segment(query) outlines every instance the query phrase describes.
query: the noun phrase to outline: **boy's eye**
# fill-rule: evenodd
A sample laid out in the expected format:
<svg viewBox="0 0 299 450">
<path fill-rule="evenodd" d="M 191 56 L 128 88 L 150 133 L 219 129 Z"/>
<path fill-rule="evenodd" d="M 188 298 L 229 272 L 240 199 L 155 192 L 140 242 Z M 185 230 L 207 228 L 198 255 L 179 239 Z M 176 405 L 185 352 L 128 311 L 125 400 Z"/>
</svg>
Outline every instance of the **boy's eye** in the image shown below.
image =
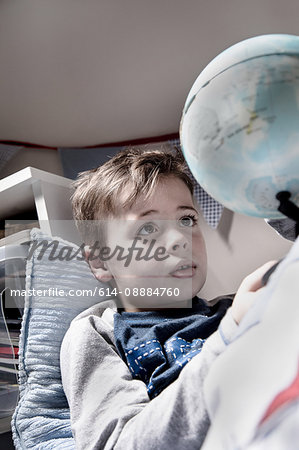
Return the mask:
<svg viewBox="0 0 299 450">
<path fill-rule="evenodd" d="M 157 227 L 153 224 L 151 223 L 147 223 L 139 230 L 137 234 L 146 235 L 153 233 L 157 231 Z"/>
<path fill-rule="evenodd" d="M 191 227 L 197 224 L 197 218 L 193 215 L 188 215 L 183 217 L 180 220 L 181 224 L 186 227 Z"/>
</svg>

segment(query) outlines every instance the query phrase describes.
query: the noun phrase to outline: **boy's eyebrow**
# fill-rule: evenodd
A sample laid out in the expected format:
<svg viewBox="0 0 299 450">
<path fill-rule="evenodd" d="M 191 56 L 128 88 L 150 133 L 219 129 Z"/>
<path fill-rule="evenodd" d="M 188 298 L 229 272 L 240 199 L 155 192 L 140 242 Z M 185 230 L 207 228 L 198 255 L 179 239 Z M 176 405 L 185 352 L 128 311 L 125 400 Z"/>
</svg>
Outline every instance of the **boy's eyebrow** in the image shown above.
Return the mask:
<svg viewBox="0 0 299 450">
<path fill-rule="evenodd" d="M 181 205 L 183 206 L 177 206 L 177 210 L 184 210 L 189 209 L 187 210 L 192 210 L 198 214 L 198 212 L 194 207 L 190 206 Z M 149 210 L 140 214 L 138 217 L 139 218 L 146 216 L 152 213 L 159 213 L 159 211 L 155 210 Z"/>
</svg>

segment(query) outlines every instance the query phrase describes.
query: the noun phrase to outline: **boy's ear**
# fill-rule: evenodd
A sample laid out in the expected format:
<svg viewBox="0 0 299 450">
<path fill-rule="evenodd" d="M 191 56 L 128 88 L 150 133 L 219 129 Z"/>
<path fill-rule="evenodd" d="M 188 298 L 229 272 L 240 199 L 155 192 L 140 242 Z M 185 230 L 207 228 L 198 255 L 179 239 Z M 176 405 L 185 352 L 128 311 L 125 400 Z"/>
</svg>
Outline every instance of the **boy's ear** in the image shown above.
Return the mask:
<svg viewBox="0 0 299 450">
<path fill-rule="evenodd" d="M 99 281 L 103 282 L 107 282 L 114 278 L 113 277 L 113 276 L 107 267 L 105 263 L 101 260 L 100 259 L 95 252 L 91 252 L 91 250 L 89 246 L 84 246 L 84 253 L 85 259 L 88 263 L 94 275 Z"/>
</svg>

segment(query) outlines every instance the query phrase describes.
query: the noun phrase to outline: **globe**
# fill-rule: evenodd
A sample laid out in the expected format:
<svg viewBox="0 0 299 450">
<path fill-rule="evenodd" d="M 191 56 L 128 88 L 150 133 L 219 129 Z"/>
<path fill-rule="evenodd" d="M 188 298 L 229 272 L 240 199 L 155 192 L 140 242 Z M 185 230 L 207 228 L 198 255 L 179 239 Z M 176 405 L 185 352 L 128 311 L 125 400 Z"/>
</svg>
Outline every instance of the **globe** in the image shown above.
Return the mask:
<svg viewBox="0 0 299 450">
<path fill-rule="evenodd" d="M 215 199 L 231 210 L 253 216 L 274 219 L 285 217 L 278 210 L 279 202 L 275 195 L 286 190 L 290 195 L 290 200 L 299 207 L 299 36 L 280 34 L 272 34 L 250 38 L 238 43 L 227 49 L 210 62 L 198 77 L 190 90 L 183 111 L 180 128 L 180 137 L 183 153 L 192 173 L 201 186 Z"/>
</svg>

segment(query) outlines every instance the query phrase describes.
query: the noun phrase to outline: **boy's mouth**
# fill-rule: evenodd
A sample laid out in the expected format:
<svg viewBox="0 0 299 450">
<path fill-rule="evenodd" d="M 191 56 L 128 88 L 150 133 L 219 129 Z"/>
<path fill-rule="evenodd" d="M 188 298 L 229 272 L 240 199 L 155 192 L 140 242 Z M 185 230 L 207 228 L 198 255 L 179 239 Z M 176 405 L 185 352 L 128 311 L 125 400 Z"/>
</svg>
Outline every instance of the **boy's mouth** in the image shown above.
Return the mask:
<svg viewBox="0 0 299 450">
<path fill-rule="evenodd" d="M 191 262 L 181 262 L 175 267 L 174 271 L 170 272 L 170 274 L 172 277 L 181 278 L 189 278 L 194 276 L 195 272 L 197 267 L 195 263 Z"/>
</svg>

